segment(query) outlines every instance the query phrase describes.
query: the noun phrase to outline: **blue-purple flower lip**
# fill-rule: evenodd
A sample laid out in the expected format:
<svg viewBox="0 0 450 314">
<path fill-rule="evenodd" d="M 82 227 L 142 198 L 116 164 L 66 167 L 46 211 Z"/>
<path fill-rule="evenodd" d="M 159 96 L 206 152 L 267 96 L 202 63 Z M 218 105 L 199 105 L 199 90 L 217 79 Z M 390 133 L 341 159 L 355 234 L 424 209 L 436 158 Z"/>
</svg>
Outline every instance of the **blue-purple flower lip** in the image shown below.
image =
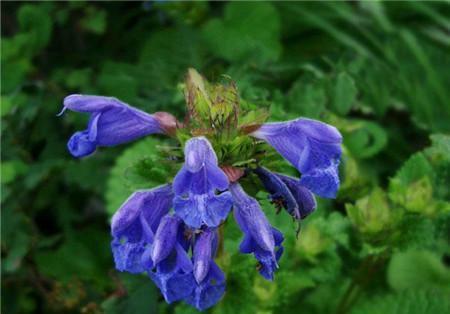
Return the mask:
<svg viewBox="0 0 450 314">
<path fill-rule="evenodd" d="M 231 194 L 226 190 L 229 184 L 228 180 L 222 169 L 218 165 L 217 157 L 209 141 L 204 137 L 197 137 L 189 140 L 185 146 L 185 163 L 174 179 L 173 183 L 175 195 L 174 202 L 174 206 L 175 214 L 182 218 L 185 224 L 194 228 L 199 228 L 204 224 L 210 227 L 217 227 L 227 216 L 232 206 Z M 216 191 L 223 191 L 218 195 Z"/>
<path fill-rule="evenodd" d="M 334 127 L 324 123 L 314 120 L 302 118 L 285 122 L 267 123 L 262 125 L 258 130 L 254 131 L 251 135 L 267 142 L 273 147 L 301 173 L 300 183 L 317 195 L 327 198 L 334 198 L 339 186 L 338 167 L 342 151 L 341 147 L 342 141 L 342 137 L 338 130 Z"/>
</svg>

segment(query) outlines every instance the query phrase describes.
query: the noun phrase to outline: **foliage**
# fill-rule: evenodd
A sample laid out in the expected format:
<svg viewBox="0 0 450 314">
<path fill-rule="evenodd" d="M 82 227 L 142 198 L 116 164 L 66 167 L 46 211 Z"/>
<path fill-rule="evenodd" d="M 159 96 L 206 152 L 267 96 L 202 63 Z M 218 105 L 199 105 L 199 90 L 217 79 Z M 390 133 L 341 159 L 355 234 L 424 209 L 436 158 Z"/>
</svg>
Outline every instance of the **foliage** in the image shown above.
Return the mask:
<svg viewBox="0 0 450 314">
<path fill-rule="evenodd" d="M 152 187 L 168 180 L 176 170 L 161 157 L 172 143 L 156 136 L 122 147 L 104 149 L 82 161 L 72 159 L 64 148 L 71 133 L 85 128 L 85 117 L 68 113 L 56 118 L 64 96 L 73 93 L 111 95 L 149 112 L 170 111 L 183 118 L 184 98 L 179 88 L 188 67 L 198 68 L 211 81 L 228 80 L 222 74 L 232 77 L 245 104 L 261 110 L 259 115 L 240 122 L 266 118 L 264 109 L 270 108 L 271 120 L 284 120 L 304 116 L 335 124 L 344 136 L 344 155 L 340 170 L 342 184 L 337 200 L 318 200 L 318 210 L 302 222 L 298 240 L 295 225 L 287 215 L 279 215 L 256 184 L 252 187 L 270 221 L 286 235 L 284 255 L 273 283 L 259 278 L 252 258 L 236 253 L 242 236 L 231 218 L 225 225 L 224 253 L 218 260 L 228 277 L 226 296 L 210 313 L 297 313 L 300 308 L 306 313 L 449 313 L 450 195 L 450 133 L 449 7 L 447 2 L 320 2 L 227 3 L 157 1 L 153 2 L 12 2 L 2 4 L 1 80 L 2 182 L 2 303 L 5 313 L 189 313 L 194 310 L 178 304 L 166 305 L 148 278 L 115 272 L 109 247 L 109 217 L 135 189 Z M 275 159 L 268 162 L 294 174 L 289 166 Z"/>
</svg>

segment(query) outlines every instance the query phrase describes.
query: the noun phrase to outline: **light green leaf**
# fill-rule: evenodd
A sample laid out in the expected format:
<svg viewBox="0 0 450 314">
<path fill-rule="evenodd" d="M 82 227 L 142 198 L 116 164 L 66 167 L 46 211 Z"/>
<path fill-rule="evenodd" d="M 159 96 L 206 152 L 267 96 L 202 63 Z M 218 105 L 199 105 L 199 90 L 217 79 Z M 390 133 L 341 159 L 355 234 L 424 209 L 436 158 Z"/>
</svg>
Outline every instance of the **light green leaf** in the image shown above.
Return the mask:
<svg viewBox="0 0 450 314">
<path fill-rule="evenodd" d="M 383 231 L 387 232 L 395 223 L 399 217 L 395 209 L 389 206 L 385 192 L 380 188 L 375 188 L 369 195 L 360 199 L 354 204 L 346 204 L 347 213 L 354 226 L 361 232 L 368 235 L 375 235 Z"/>
<path fill-rule="evenodd" d="M 23 174 L 28 170 L 28 166 L 26 164 L 19 160 L 15 160 L 11 161 L 3 161 L 1 164 L 1 183 L 4 184 L 9 183 L 15 180 L 17 176 L 19 176 Z"/>
</svg>

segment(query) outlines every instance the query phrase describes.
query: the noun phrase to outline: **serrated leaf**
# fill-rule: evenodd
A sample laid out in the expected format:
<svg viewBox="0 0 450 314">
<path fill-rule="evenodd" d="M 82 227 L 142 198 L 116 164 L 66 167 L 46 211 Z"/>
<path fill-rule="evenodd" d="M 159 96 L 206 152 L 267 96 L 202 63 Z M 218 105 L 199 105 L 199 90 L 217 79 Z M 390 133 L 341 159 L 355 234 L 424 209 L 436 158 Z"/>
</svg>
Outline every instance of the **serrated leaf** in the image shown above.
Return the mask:
<svg viewBox="0 0 450 314">
<path fill-rule="evenodd" d="M 340 72 L 337 76 L 335 81 L 333 85 L 333 89 L 331 101 L 337 113 L 341 115 L 346 115 L 351 108 L 355 100 L 357 93 L 357 89 L 355 83 L 353 79 L 349 74 L 345 72 Z"/>
<path fill-rule="evenodd" d="M 293 112 L 299 115 L 310 118 L 317 119 L 321 116 L 325 110 L 325 104 L 327 100 L 326 94 L 323 88 L 315 84 L 308 83 L 301 79 L 300 78 L 293 86 L 290 90 L 287 99 L 287 107 Z"/>
<path fill-rule="evenodd" d="M 425 156 L 421 153 L 417 153 L 407 160 L 396 174 L 394 178 L 399 180 L 402 184 L 407 185 L 412 183 L 424 177 L 433 177 L 433 169 L 431 165 Z"/>
<path fill-rule="evenodd" d="M 158 154 L 157 146 L 162 143 L 158 140 L 152 137 L 148 137 L 138 142 L 123 152 L 121 156 L 117 158 L 115 166 L 111 170 L 107 185 L 107 189 L 105 197 L 107 204 L 107 211 L 111 216 L 120 206 L 136 189 L 143 188 L 149 189 L 168 182 L 172 179 L 172 175 L 168 175 L 168 168 L 161 162 L 161 158 Z"/>
<path fill-rule="evenodd" d="M 409 290 L 401 293 L 393 294 L 386 294 L 367 299 L 360 303 L 351 310 L 351 314 L 376 314 L 380 313 L 389 314 L 415 314 L 438 313 L 448 313 L 450 310 L 450 302 L 448 296 L 438 291 Z"/>
</svg>

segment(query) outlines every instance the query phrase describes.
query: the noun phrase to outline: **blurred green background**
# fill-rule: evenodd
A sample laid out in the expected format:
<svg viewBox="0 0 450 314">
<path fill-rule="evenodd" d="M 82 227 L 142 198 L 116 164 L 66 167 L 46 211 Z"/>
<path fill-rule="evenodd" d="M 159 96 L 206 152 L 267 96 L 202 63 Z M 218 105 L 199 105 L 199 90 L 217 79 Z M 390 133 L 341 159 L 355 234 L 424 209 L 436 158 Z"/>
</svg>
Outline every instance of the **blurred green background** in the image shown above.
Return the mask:
<svg viewBox="0 0 450 314">
<path fill-rule="evenodd" d="M 166 179 L 163 170 L 153 166 L 144 178 L 133 171 L 133 166 L 150 157 L 161 138 L 151 138 L 114 148 L 102 149 L 86 160 L 74 160 L 66 150 L 66 142 L 72 133 L 85 128 L 87 116 L 68 112 L 62 117 L 56 117 L 65 96 L 74 93 L 114 96 L 148 112 L 169 111 L 181 118 L 184 112 L 184 98 L 179 86 L 188 67 L 195 67 L 213 82 L 225 74 L 236 81 L 241 97 L 257 105 L 270 106 L 272 120 L 284 120 L 301 116 L 319 119 L 337 126 L 344 136 L 345 151 L 341 169 L 342 185 L 337 200 L 319 200 L 317 212 L 303 222 L 299 240 L 295 241 L 295 227 L 286 215 L 275 216 L 272 206 L 260 192 L 261 202 L 272 223 L 286 234 L 285 252 L 274 282 L 266 282 L 258 275 L 252 257 L 236 254 L 241 235 L 232 227 L 227 228 L 225 246 L 227 252 L 221 263 L 227 275 L 227 292 L 225 298 L 209 312 L 216 313 L 450 313 L 450 134 L 450 12 L 448 2 L 330 2 L 316 3 L 174 2 L 46 2 L 38 3 L 2 2 L 1 80 L 2 184 L 1 203 L 2 313 L 195 313 L 182 304 L 166 305 L 151 281 L 144 276 L 130 276 L 114 270 L 109 244 L 109 217 L 135 188 L 155 186 Z"/>
</svg>

